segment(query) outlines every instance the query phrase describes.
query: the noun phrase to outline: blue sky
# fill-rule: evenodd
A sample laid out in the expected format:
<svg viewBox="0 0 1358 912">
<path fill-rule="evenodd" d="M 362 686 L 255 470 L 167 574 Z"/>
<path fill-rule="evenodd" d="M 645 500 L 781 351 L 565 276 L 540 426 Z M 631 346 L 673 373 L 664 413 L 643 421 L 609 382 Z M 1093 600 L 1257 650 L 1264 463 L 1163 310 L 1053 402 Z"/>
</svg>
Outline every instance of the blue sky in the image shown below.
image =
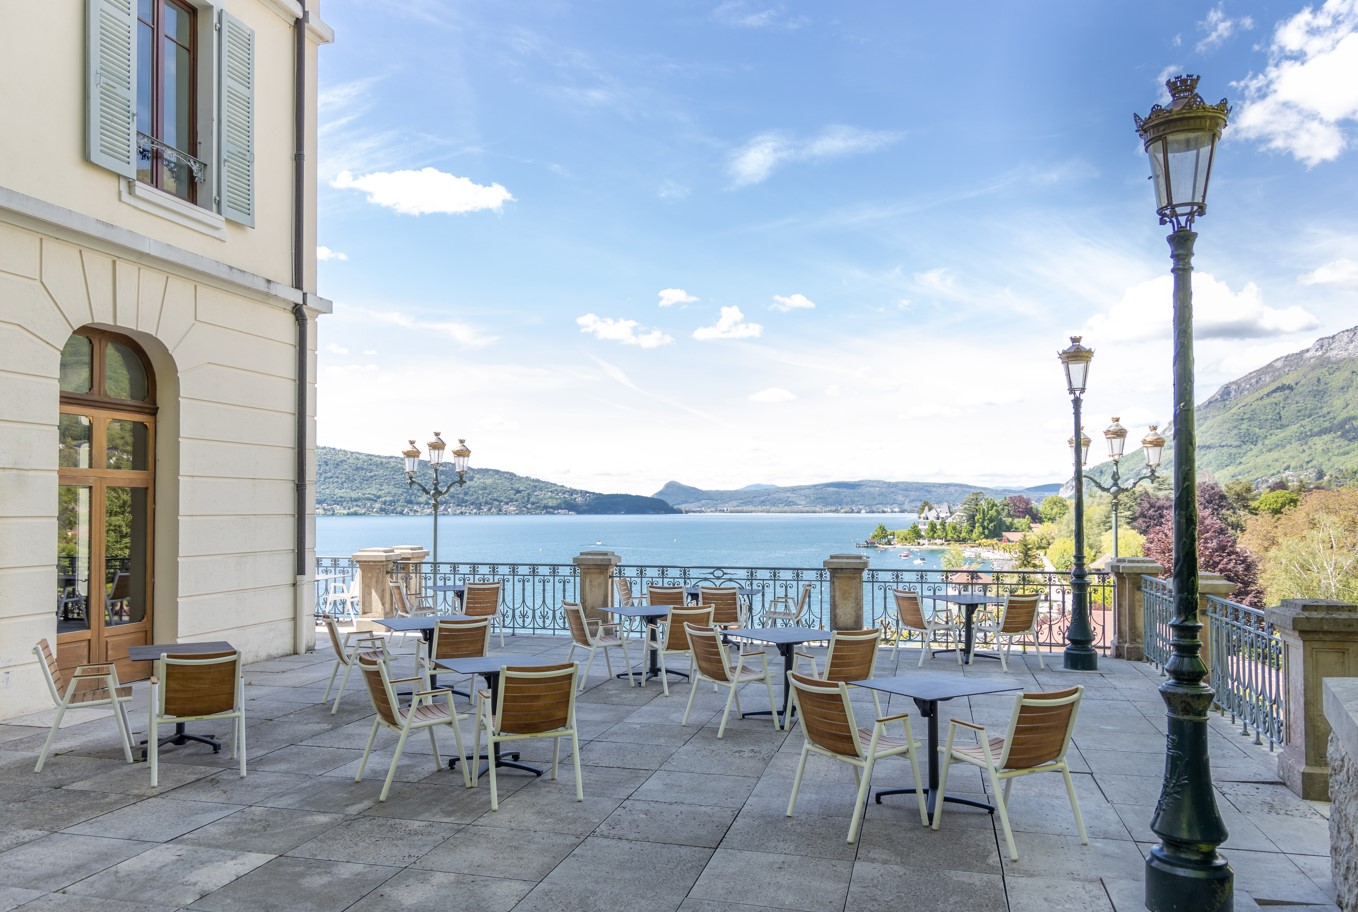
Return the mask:
<svg viewBox="0 0 1358 912">
<path fill-rule="evenodd" d="M 1195 260 L 1198 402 L 1224 382 L 1358 322 L 1358 2 L 1236 2 L 765 2 L 761 0 L 324 0 L 321 13 L 337 34 L 320 59 L 319 291 L 336 305 L 320 324 L 318 439 L 321 444 L 396 455 L 409 437 L 465 437 L 478 464 L 599 491 L 652 494 L 669 479 L 709 489 L 867 478 L 1028 485 L 1068 478 L 1071 408 L 1057 354 L 1077 332 L 1095 352 L 1084 409 L 1093 438 L 1117 414 L 1136 438 L 1171 414 L 1170 263 L 1132 116 L 1167 98 L 1165 77 L 1196 72 L 1208 102 L 1227 97 L 1235 108 L 1219 152 Z"/>
</svg>

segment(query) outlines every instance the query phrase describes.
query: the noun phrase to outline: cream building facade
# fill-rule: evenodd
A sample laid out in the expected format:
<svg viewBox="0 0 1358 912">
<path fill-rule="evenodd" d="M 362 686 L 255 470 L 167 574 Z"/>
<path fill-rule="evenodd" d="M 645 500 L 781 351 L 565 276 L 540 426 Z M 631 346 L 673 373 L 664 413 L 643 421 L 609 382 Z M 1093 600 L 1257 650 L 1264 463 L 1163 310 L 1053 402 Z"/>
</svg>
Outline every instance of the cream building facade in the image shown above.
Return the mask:
<svg viewBox="0 0 1358 912">
<path fill-rule="evenodd" d="M 306 650 L 313 644 L 315 324 L 331 305 L 316 294 L 316 64 L 318 48 L 333 39 L 314 0 L 46 0 L 4 5 L 0 27 L 0 545 L 0 719 L 51 705 L 33 649 L 42 638 L 54 645 L 60 665 L 114 661 L 123 680 L 147 676 L 149 667 L 125 659 L 129 645 L 227 639 L 249 660 Z"/>
</svg>

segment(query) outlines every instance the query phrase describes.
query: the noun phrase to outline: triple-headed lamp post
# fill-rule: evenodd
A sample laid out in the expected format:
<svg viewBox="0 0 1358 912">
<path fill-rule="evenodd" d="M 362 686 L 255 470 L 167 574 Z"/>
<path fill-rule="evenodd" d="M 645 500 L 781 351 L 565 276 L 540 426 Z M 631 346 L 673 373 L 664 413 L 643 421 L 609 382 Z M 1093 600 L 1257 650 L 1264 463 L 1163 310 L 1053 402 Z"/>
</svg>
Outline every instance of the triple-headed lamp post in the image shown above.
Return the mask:
<svg viewBox="0 0 1358 912">
<path fill-rule="evenodd" d="M 1225 99 L 1211 106 L 1196 92 L 1198 76 L 1179 76 L 1166 82 L 1171 96 L 1169 105 L 1155 105 L 1147 116 L 1134 115 L 1137 131 L 1149 156 L 1160 223 L 1174 226 L 1169 238 L 1173 278 L 1173 586 L 1172 655 L 1165 669 L 1169 679 L 1159 688 L 1167 707 L 1166 762 L 1161 794 L 1150 825 L 1161 842 L 1151 849 L 1146 862 L 1145 905 L 1154 912 L 1212 912 L 1233 909 L 1233 871 L 1217 848 L 1228 836 L 1216 804 L 1209 764 L 1207 715 L 1214 693 L 1204 682 L 1208 670 L 1201 656 L 1195 450 L 1194 384 L 1191 276 L 1195 218 L 1205 214 L 1207 192 L 1215 148 L 1231 111 Z"/>
<path fill-rule="evenodd" d="M 1112 558 L 1119 558 L 1119 541 L 1118 537 L 1120 498 L 1122 494 L 1130 492 L 1143 482 L 1154 479 L 1161 461 L 1165 440 L 1158 432 L 1158 425 L 1150 425 L 1149 432 L 1141 441 L 1144 453 L 1146 473 L 1138 476 L 1125 486 L 1121 483 L 1120 462 L 1123 456 L 1128 432 L 1119 422 L 1119 418 L 1115 416 L 1112 424 L 1103 431 L 1113 465 L 1110 485 L 1105 485 L 1092 475 L 1087 477 L 1088 482 L 1111 498 L 1112 524 Z"/>
<path fill-rule="evenodd" d="M 456 477 L 449 480 L 446 485 L 440 485 L 440 473 L 445 461 L 446 443 L 436 430 L 433 441 L 428 442 L 428 460 L 433 472 L 432 488 L 416 480 L 421 455 L 414 439 L 409 440 L 409 448 L 403 451 L 408 486 L 416 487 L 432 499 L 433 511 L 433 540 L 431 558 L 433 570 L 437 574 L 438 556 L 438 522 L 441 498 L 451 491 L 455 486 L 459 487 L 465 484 L 471 452 L 466 446 L 464 439 L 459 439 L 457 447 L 452 451 L 453 467 Z"/>
<path fill-rule="evenodd" d="M 1084 530 L 1083 461 L 1088 449 L 1088 439 L 1083 433 L 1081 417 L 1082 398 L 1086 388 L 1088 371 L 1094 350 L 1081 346 L 1081 336 L 1072 336 L 1070 346 L 1058 354 L 1065 370 L 1068 391 L 1072 399 L 1074 419 L 1074 434 L 1071 445 L 1074 450 L 1074 555 L 1071 576 L 1072 611 L 1067 630 L 1067 644 L 1063 656 L 1063 666 L 1068 670 L 1090 671 L 1097 670 L 1098 656 L 1093 646 L 1094 636 L 1089 613 L 1088 584 L 1085 566 Z M 1074 441 L 1082 441 L 1077 449 Z"/>
</svg>

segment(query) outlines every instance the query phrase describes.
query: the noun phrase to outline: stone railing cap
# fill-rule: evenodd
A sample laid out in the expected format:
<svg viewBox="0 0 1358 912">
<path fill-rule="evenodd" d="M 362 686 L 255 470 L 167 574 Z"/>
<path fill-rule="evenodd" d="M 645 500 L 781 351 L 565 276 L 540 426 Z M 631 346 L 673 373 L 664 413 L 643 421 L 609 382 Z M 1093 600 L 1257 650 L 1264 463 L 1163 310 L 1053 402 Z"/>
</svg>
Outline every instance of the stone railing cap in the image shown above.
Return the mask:
<svg viewBox="0 0 1358 912">
<path fill-rule="evenodd" d="M 1266 620 L 1276 627 L 1283 630 L 1345 632 L 1358 635 L 1358 605 L 1336 600 L 1296 599 L 1286 599 L 1280 605 L 1266 609 Z"/>
<path fill-rule="evenodd" d="M 1334 677 L 1323 679 L 1323 710 L 1333 732 L 1340 741 L 1351 758 L 1358 758 L 1358 678 L 1345 678 Z"/>
<path fill-rule="evenodd" d="M 572 563 L 578 566 L 588 564 L 606 564 L 612 566 L 620 563 L 620 557 L 614 552 L 603 550 L 584 551 L 572 558 Z"/>
<path fill-rule="evenodd" d="M 825 560 L 823 564 L 826 569 L 866 569 L 869 564 L 868 558 L 857 554 L 832 554 Z"/>
</svg>

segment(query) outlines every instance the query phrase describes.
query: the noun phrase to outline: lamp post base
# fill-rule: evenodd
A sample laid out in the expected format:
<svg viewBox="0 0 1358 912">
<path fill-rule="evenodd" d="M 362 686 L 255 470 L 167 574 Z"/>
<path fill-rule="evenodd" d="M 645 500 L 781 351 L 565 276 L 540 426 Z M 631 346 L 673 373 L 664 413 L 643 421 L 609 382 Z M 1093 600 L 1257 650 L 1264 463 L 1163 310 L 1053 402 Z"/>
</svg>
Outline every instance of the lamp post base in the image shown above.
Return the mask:
<svg viewBox="0 0 1358 912">
<path fill-rule="evenodd" d="M 1076 646 L 1068 646 L 1063 652 L 1063 666 L 1066 670 L 1075 671 L 1098 671 L 1098 652 L 1091 646 L 1080 647 Z"/>
<path fill-rule="evenodd" d="M 1201 856 L 1187 858 L 1174 855 L 1163 843 L 1151 849 L 1145 864 L 1145 907 L 1152 912 L 1231 912 L 1233 908 L 1233 871 L 1224 857 L 1213 852 L 1205 862 Z"/>
</svg>

